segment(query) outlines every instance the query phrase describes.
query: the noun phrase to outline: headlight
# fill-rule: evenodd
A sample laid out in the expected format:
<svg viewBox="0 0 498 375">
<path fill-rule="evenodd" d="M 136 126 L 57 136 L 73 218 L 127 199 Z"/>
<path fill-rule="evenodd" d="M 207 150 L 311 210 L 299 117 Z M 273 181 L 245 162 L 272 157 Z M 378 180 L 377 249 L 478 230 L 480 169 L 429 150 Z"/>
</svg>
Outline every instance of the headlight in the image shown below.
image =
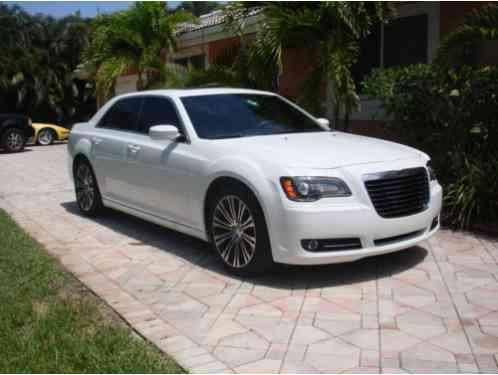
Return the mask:
<svg viewBox="0 0 498 375">
<path fill-rule="evenodd" d="M 433 169 L 431 160 L 429 160 L 426 165 L 428 171 L 429 177 L 431 181 L 435 181 L 437 179 L 435 173 Z"/>
<path fill-rule="evenodd" d="M 302 201 L 306 202 L 315 201 L 322 198 L 331 197 L 344 197 L 351 196 L 351 192 L 347 185 L 339 178 L 329 177 L 282 177 L 280 180 L 282 188 L 289 199 L 295 201 Z"/>
</svg>

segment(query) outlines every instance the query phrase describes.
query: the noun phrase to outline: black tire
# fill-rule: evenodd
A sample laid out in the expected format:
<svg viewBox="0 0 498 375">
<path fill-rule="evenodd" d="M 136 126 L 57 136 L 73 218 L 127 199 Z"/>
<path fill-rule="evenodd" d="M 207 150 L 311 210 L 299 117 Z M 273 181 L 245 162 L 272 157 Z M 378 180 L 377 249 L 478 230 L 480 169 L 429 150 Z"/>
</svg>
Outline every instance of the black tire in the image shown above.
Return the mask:
<svg viewBox="0 0 498 375">
<path fill-rule="evenodd" d="M 100 192 L 96 178 L 90 163 L 86 159 L 81 159 L 76 162 L 73 169 L 76 199 L 80 211 L 84 216 L 95 217 L 101 215 L 104 208 Z"/>
<path fill-rule="evenodd" d="M 3 149 L 7 152 L 19 152 L 23 150 L 25 146 L 26 142 L 26 138 L 22 130 L 15 128 L 10 128 L 5 130 L 1 138 L 1 145 Z"/>
<path fill-rule="evenodd" d="M 253 276 L 264 273 L 270 269 L 274 264 L 271 251 L 271 246 L 266 223 L 262 209 L 257 199 L 250 190 L 237 184 L 214 192 L 210 198 L 207 217 L 208 234 L 212 245 L 215 251 L 219 256 L 224 266 L 232 273 L 242 276 Z M 226 208 L 231 199 L 235 211 L 239 212 L 245 208 L 248 212 L 244 211 L 242 215 L 233 216 L 242 216 L 238 224 L 234 223 L 229 231 L 225 224 L 220 225 L 223 214 L 219 204 Z M 245 225 L 246 229 L 242 229 L 243 225 L 239 224 L 248 223 L 249 215 L 253 218 L 254 228 Z M 234 241 L 231 249 L 226 250 L 230 245 L 228 241 Z M 254 235 L 254 247 L 250 246 L 253 240 L 248 240 Z M 227 241 L 219 239 L 226 236 L 230 237 Z M 237 267 L 236 253 L 239 261 Z M 237 205 L 241 201 L 243 205 Z"/>
<path fill-rule="evenodd" d="M 36 141 L 36 145 L 37 144 L 41 146 L 47 146 L 53 144 L 56 139 L 57 141 L 57 136 L 56 132 L 52 129 L 48 128 L 44 128 L 39 131 Z"/>
</svg>

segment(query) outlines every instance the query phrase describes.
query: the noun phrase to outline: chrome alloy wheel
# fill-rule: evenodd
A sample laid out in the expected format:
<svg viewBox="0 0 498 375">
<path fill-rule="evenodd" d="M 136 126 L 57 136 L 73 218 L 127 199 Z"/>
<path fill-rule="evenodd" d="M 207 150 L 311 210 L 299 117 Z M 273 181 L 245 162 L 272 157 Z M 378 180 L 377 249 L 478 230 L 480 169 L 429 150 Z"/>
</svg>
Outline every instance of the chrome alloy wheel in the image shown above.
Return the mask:
<svg viewBox="0 0 498 375">
<path fill-rule="evenodd" d="M 51 131 L 47 129 L 43 129 L 45 130 L 41 130 L 40 135 L 39 133 L 38 140 L 39 144 L 44 146 L 49 145 L 53 142 L 54 138 L 52 131 Z"/>
<path fill-rule="evenodd" d="M 95 185 L 93 175 L 88 164 L 82 163 L 78 165 L 75 176 L 76 197 L 80 206 L 83 211 L 89 211 L 92 207 L 94 203 L 95 195 Z"/>
<path fill-rule="evenodd" d="M 23 146 L 24 140 L 21 134 L 15 131 L 11 131 L 7 136 L 6 143 L 10 150 L 17 151 L 21 150 Z"/>
<path fill-rule="evenodd" d="M 214 210 L 211 224 L 212 234 L 215 246 L 225 263 L 231 267 L 238 268 L 242 268 L 249 264 L 255 255 L 256 245 L 256 228 L 254 219 L 247 205 L 238 197 L 233 195 L 229 195 L 222 198 L 218 203 Z"/>
</svg>

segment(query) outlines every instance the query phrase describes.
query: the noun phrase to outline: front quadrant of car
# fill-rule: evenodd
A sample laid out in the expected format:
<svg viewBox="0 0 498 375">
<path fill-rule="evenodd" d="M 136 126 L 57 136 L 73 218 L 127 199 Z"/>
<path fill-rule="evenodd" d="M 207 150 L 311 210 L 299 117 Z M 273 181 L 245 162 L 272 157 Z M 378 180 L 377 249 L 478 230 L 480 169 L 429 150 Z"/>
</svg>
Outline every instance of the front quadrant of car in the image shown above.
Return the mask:
<svg viewBox="0 0 498 375">
<path fill-rule="evenodd" d="M 88 123 L 74 125 L 68 142 L 70 174 L 74 177 L 78 207 L 85 214 L 94 216 L 107 206 L 209 242 L 223 265 L 233 273 L 251 275 L 266 271 L 275 263 L 309 265 L 348 262 L 371 256 L 412 248 L 437 233 L 442 202 L 442 189 L 430 164 L 429 156 L 411 147 L 387 141 L 329 130 L 328 119 L 317 119 L 293 103 L 273 93 L 246 89 L 190 89 L 145 91 L 116 97 L 103 106 Z"/>
<path fill-rule="evenodd" d="M 50 145 L 57 141 L 64 141 L 69 138 L 70 130 L 64 127 L 53 124 L 39 123 L 33 123 L 32 126 L 35 131 L 33 142 L 37 144 L 43 146 Z"/>
<path fill-rule="evenodd" d="M 331 171 L 335 178 L 339 176 L 350 188 L 352 192 L 351 196 L 339 198 L 335 201 L 323 199 L 305 206 L 291 202 L 285 202 L 276 210 L 281 210 L 282 220 L 274 224 L 280 228 L 275 239 L 276 261 L 294 264 L 324 264 L 354 261 L 365 257 L 383 254 L 410 248 L 434 235 L 440 226 L 439 220 L 442 203 L 442 189 L 436 180 L 431 180 L 427 169 L 415 160 L 392 163 L 379 163 L 375 166 L 350 166 Z"/>
</svg>

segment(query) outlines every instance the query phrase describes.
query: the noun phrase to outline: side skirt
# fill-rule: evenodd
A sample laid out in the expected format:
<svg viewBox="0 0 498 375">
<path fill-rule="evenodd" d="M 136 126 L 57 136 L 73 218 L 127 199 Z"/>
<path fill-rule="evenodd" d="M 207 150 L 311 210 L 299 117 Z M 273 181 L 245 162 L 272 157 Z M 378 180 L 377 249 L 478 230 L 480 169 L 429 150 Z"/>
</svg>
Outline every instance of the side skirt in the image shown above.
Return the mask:
<svg viewBox="0 0 498 375">
<path fill-rule="evenodd" d="M 157 224 L 166 228 L 174 230 L 200 239 L 205 241 L 209 241 L 204 231 L 169 220 L 163 218 L 155 215 L 150 214 L 144 211 L 136 209 L 126 205 L 124 205 L 116 201 L 105 198 L 102 198 L 104 206 L 132 215 L 153 223 Z"/>
</svg>

